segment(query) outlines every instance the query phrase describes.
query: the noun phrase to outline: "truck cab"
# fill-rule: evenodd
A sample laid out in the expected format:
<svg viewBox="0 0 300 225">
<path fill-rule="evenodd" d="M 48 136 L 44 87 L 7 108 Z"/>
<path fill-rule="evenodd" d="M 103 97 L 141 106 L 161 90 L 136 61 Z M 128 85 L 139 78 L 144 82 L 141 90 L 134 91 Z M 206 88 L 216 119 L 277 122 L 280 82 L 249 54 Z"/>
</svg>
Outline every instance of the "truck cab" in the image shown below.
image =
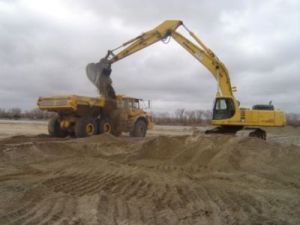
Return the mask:
<svg viewBox="0 0 300 225">
<path fill-rule="evenodd" d="M 130 136 L 140 137 L 144 137 L 146 134 L 147 129 L 152 129 L 154 125 L 153 123 L 152 116 L 151 114 L 145 111 L 145 105 L 143 100 L 138 98 L 131 97 L 125 96 L 117 96 L 117 105 L 119 114 L 119 118 L 120 122 L 119 123 L 122 128 L 122 130 L 127 130 L 125 131 L 129 132 Z"/>
</svg>

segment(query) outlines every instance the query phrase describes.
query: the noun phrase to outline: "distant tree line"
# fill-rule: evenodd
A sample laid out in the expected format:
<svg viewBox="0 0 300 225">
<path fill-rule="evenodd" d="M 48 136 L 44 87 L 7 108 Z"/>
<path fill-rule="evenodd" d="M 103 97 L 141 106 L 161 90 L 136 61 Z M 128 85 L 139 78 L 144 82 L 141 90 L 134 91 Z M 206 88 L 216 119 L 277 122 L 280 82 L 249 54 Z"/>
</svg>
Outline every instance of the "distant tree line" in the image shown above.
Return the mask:
<svg viewBox="0 0 300 225">
<path fill-rule="evenodd" d="M 209 110 L 187 110 L 180 108 L 173 113 L 166 112 L 162 113 L 152 113 L 154 122 L 159 125 L 209 125 L 212 118 L 212 112 Z M 42 120 L 46 120 L 52 117 L 56 113 L 43 111 L 36 108 L 36 109 L 29 110 L 23 111 L 19 108 L 14 108 L 6 109 L 0 108 L 0 119 L 23 119 Z M 300 114 L 294 113 L 289 113 L 286 115 L 287 121 L 287 125 L 298 127 L 300 126 Z"/>
<path fill-rule="evenodd" d="M 288 113 L 287 116 L 287 124 L 294 127 L 299 127 L 300 125 L 300 114 L 292 113 Z"/>
<path fill-rule="evenodd" d="M 176 110 L 174 114 L 168 113 L 153 113 L 153 119 L 156 124 L 165 125 L 209 125 L 212 118 L 212 112 L 208 110 L 186 110 L 182 108 Z M 287 113 L 286 116 L 287 121 L 287 125 L 298 127 L 300 126 L 300 114 L 294 113 Z"/>
<path fill-rule="evenodd" d="M 19 108 L 12 108 L 5 110 L 7 109 L 0 108 L 0 119 L 24 119 L 41 120 L 45 120 L 51 118 L 54 114 L 55 113 L 43 111 L 38 109 L 34 109 L 25 111 L 23 111 Z"/>
<path fill-rule="evenodd" d="M 212 112 L 208 110 L 186 110 L 182 108 L 178 108 L 174 113 L 153 113 L 153 119 L 156 124 L 165 125 L 208 125 L 212 117 Z"/>
</svg>

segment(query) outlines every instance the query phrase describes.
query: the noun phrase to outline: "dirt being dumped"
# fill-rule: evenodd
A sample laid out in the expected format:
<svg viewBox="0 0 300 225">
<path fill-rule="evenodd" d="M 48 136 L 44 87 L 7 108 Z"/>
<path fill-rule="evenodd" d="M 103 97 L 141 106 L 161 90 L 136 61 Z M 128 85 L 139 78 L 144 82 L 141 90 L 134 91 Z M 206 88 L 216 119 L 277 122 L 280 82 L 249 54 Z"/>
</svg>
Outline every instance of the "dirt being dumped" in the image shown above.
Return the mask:
<svg viewBox="0 0 300 225">
<path fill-rule="evenodd" d="M 105 107 L 103 109 L 103 115 L 106 117 L 111 119 L 114 123 L 114 127 L 118 127 L 118 122 L 117 124 L 118 118 L 117 109 L 116 96 L 115 91 L 112 85 L 112 81 L 110 77 L 111 71 L 111 65 L 108 59 L 104 58 L 103 58 L 97 63 L 92 63 L 88 64 L 86 68 L 86 72 L 87 76 L 92 83 L 97 87 L 98 91 L 101 96 L 105 97 L 106 101 Z M 115 118 L 113 118 L 113 115 L 115 115 Z"/>
<path fill-rule="evenodd" d="M 21 136 L 0 140 L 0 224 L 109 224 L 225 224 L 300 224 L 300 147 L 292 146 L 284 147 L 278 144 L 261 141 L 256 139 L 226 136 L 160 136 L 141 139 L 118 138 L 108 135 L 101 135 L 83 139 L 55 139 L 44 136 L 29 137 Z"/>
<path fill-rule="evenodd" d="M 114 89 L 112 85 L 112 81 L 110 77 L 111 71 L 111 66 L 109 60 L 105 58 L 103 58 L 97 63 L 92 63 L 88 64 L 86 68 L 86 72 L 87 76 L 92 83 L 97 87 L 99 94 L 103 96 L 108 99 L 115 99 L 116 95 Z"/>
</svg>

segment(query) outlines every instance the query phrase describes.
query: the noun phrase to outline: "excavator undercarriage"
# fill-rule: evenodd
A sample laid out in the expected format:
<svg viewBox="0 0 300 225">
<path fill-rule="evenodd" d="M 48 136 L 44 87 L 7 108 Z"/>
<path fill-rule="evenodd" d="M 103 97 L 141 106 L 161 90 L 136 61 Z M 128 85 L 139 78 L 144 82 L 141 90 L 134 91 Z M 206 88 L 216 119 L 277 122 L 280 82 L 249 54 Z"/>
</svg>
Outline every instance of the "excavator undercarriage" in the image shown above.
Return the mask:
<svg viewBox="0 0 300 225">
<path fill-rule="evenodd" d="M 236 135 L 253 137 L 258 138 L 265 140 L 267 136 L 266 131 L 260 128 L 254 128 L 239 126 L 219 126 L 205 131 L 205 134 L 223 134 Z"/>
</svg>

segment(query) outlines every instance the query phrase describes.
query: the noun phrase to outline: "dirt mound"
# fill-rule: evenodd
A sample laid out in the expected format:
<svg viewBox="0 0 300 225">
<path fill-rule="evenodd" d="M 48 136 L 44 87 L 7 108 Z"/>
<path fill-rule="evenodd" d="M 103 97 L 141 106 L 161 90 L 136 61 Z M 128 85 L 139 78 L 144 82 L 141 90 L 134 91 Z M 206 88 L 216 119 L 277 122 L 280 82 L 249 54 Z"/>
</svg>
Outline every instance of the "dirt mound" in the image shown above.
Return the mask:
<svg viewBox="0 0 300 225">
<path fill-rule="evenodd" d="M 177 137 L 157 136 L 159 137 L 154 137 L 142 143 L 142 144 L 138 149 L 135 160 L 136 159 L 145 159 L 154 160 L 152 159 L 161 160 L 169 160 L 172 155 L 176 154 L 180 149 L 184 148 L 184 141 L 187 137 Z"/>
<path fill-rule="evenodd" d="M 74 141 L 89 143 L 89 144 L 92 143 L 111 144 L 117 145 L 120 144 L 125 144 L 126 142 L 126 140 L 122 139 L 119 138 L 110 134 L 104 133 L 105 134 L 96 135 L 89 137 L 85 138 L 77 139 Z"/>
<path fill-rule="evenodd" d="M 300 212 L 300 148 L 295 146 L 284 146 L 274 143 L 249 138 L 226 136 L 166 136 L 150 137 L 145 139 L 119 138 L 106 134 L 82 139 L 55 139 L 44 137 L 14 137 L 0 141 L 0 224 L 141 224 L 300 224 Z"/>
</svg>

